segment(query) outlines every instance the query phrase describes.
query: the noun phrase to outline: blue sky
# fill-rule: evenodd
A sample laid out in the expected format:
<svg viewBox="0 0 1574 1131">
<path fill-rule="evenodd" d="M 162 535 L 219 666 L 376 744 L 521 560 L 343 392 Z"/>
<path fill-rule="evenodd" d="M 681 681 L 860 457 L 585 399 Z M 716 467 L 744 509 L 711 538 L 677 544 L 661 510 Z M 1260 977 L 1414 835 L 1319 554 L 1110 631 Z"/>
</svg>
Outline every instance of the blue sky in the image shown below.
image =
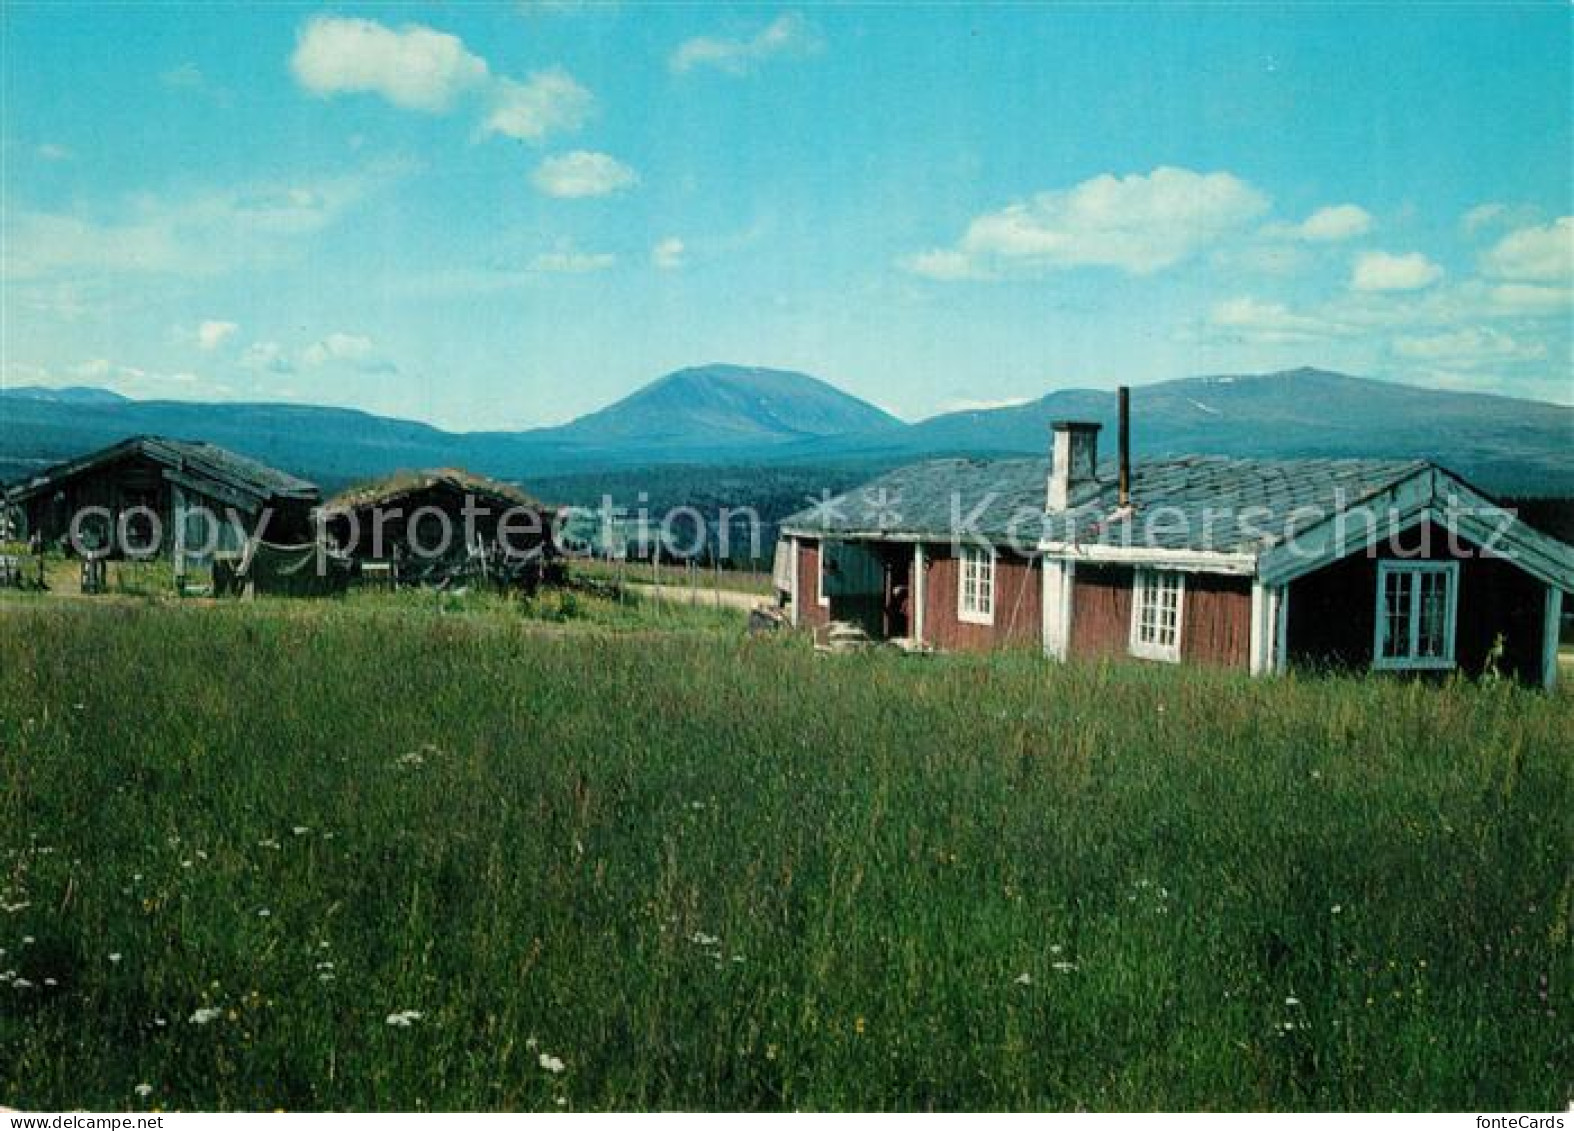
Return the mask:
<svg viewBox="0 0 1574 1131">
<path fill-rule="evenodd" d="M 1313 365 L 1422 384 L 1574 402 L 1574 51 L 1574 10 L 1566 5 L 1407 8 L 1309 6 L 755 6 L 526 3 L 415 5 L 8 4 L 4 15 L 0 274 L 5 384 L 98 384 L 142 397 L 308 401 L 356 406 L 462 428 L 513 428 L 568 420 L 679 366 L 723 360 L 806 370 L 907 417 L 1037 396 L 1051 389 Z"/>
</svg>

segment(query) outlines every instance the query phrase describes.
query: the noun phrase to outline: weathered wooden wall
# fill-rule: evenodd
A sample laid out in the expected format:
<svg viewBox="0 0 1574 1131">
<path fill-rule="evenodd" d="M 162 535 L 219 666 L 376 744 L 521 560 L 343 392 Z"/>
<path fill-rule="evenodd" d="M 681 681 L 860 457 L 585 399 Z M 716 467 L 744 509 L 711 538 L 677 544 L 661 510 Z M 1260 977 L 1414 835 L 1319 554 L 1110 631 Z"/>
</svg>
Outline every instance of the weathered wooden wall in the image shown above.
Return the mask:
<svg viewBox="0 0 1574 1131">
<path fill-rule="evenodd" d="M 444 543 L 444 527 L 446 522 L 448 554 L 465 554 L 467 534 L 477 537 L 487 546 L 498 543 L 503 520 L 508 515 L 506 550 L 518 556 L 551 547 L 551 521 L 549 513 L 502 497 L 462 490 L 443 482 L 405 493 L 392 500 L 359 505 L 331 519 L 327 529 L 353 557 L 370 560 L 432 556 Z M 467 530 L 466 507 L 471 514 Z"/>
<path fill-rule="evenodd" d="M 1194 662 L 1247 669 L 1250 658 L 1251 602 L 1251 582 L 1249 578 L 1212 574 L 1188 574 L 1185 581 L 1181 634 L 1181 654 L 1183 662 Z"/>
<path fill-rule="evenodd" d="M 1407 533 L 1400 544 L 1407 560 L 1460 561 L 1455 658 L 1459 669 L 1471 675 L 1480 674 L 1499 633 L 1505 638 L 1501 672 L 1532 682 L 1540 680 L 1545 586 L 1504 559 L 1479 556 L 1479 548 L 1459 538 L 1451 544 L 1447 531 L 1428 524 Z M 1370 667 L 1373 659 L 1378 562 L 1382 559 L 1359 552 L 1293 582 L 1290 587 L 1287 646 L 1291 663 L 1354 669 Z"/>
<path fill-rule="evenodd" d="M 1069 655 L 1074 658 L 1096 658 L 1127 655 L 1129 650 L 1131 601 L 1134 570 L 1125 566 L 1094 566 L 1078 563 L 1074 572 L 1071 633 Z"/>
<path fill-rule="evenodd" d="M 1244 668 L 1249 664 L 1251 613 L 1250 581 L 1246 578 L 1211 574 L 1187 574 L 1182 605 L 1180 652 L 1182 662 Z M 1074 657 L 1094 658 L 1129 655 L 1131 616 L 1135 570 L 1128 566 L 1097 566 L 1078 564 L 1075 569 L 1070 654 Z"/>
<path fill-rule="evenodd" d="M 926 546 L 924 641 L 943 650 L 987 650 L 1005 647 L 1040 646 L 1042 638 L 1042 577 L 1036 560 L 1002 553 L 996 559 L 994 624 L 985 626 L 961 621 L 958 617 L 959 558 L 946 546 Z"/>
<path fill-rule="evenodd" d="M 819 543 L 812 540 L 801 540 L 798 545 L 798 579 L 799 625 L 807 627 L 822 627 L 830 622 L 830 610 L 818 602 L 820 577 L 819 564 Z"/>
<path fill-rule="evenodd" d="M 94 469 L 61 482 L 57 488 L 30 499 L 23 507 L 29 534 L 39 532 L 48 543 L 68 537 L 73 517 L 88 507 L 104 508 L 117 517 L 132 506 L 148 505 L 156 512 L 167 533 L 172 533 L 171 493 L 158 465 L 149 460 L 133 457 L 111 465 Z M 83 524 L 85 534 L 92 524 Z"/>
</svg>

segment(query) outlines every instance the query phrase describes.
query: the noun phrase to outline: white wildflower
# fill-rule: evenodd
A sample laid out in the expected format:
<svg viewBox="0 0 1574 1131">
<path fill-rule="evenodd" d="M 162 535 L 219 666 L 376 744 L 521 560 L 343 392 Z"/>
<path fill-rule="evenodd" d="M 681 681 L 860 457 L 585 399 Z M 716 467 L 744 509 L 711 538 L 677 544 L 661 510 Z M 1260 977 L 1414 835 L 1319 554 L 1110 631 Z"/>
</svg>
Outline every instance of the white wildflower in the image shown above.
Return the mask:
<svg viewBox="0 0 1574 1131">
<path fill-rule="evenodd" d="M 1299 1006 L 1302 1002 L 1296 997 L 1292 995 L 1285 998 L 1284 1005 L 1292 1007 Z"/>
<path fill-rule="evenodd" d="M 1078 967 L 1076 963 L 1069 961 L 1059 961 L 1052 964 L 1052 968 L 1059 973 L 1064 974 L 1076 971 Z"/>
<path fill-rule="evenodd" d="M 537 1060 L 542 1069 L 553 1074 L 561 1074 L 565 1069 L 565 1064 L 560 1058 L 543 1052 Z"/>
<path fill-rule="evenodd" d="M 266 907 L 258 909 L 257 914 L 258 918 L 267 918 L 271 916 L 271 911 Z"/>
<path fill-rule="evenodd" d="M 416 1021 L 422 1019 L 423 1013 L 413 1010 L 405 1010 L 387 1015 L 386 1024 L 393 1027 L 408 1028 Z"/>
<path fill-rule="evenodd" d="M 33 988 L 33 983 L 25 978 L 17 977 L 10 982 L 13 989 L 25 990 Z"/>
<path fill-rule="evenodd" d="M 118 964 L 122 961 L 123 955 L 118 952 L 108 954 L 108 961 L 112 964 Z"/>
<path fill-rule="evenodd" d="M 311 830 L 306 826 L 292 826 L 292 832 L 294 836 L 302 836 L 306 834 Z"/>
<path fill-rule="evenodd" d="M 536 1051 L 539 1045 L 538 1038 L 532 1035 L 527 1038 L 524 1046 L 530 1051 Z"/>
<path fill-rule="evenodd" d="M 1015 984 L 1022 986 L 1028 986 L 1032 985 L 1033 981 L 1031 974 L 1027 972 L 1024 972 L 1015 978 Z"/>
<path fill-rule="evenodd" d="M 151 1085 L 144 1082 L 135 1086 L 133 1090 L 139 1097 L 145 1098 L 151 1094 L 153 1090 Z"/>
<path fill-rule="evenodd" d="M 204 1026 L 222 1017 L 223 1009 L 216 1007 L 203 1007 L 194 1011 L 188 1019 L 190 1024 Z"/>
</svg>

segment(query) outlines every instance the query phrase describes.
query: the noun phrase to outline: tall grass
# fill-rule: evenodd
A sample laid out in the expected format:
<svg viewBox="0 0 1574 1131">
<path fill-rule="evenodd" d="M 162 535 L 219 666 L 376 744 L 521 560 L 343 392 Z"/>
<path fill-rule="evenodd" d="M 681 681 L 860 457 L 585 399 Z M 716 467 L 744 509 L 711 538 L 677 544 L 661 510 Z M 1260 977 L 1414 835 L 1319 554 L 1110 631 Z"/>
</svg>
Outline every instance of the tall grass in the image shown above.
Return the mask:
<svg viewBox="0 0 1574 1131">
<path fill-rule="evenodd" d="M 0 1103 L 36 1107 L 363 1108 L 1560 1108 L 1570 1099 L 1571 700 L 1500 687 L 1309 679 L 1257 682 L 1193 669 L 1051 666 L 1033 658 L 818 657 L 792 638 L 545 630 L 513 616 L 362 615 L 353 606 L 72 609 L 16 603 L 0 622 L 0 974 Z"/>
</svg>

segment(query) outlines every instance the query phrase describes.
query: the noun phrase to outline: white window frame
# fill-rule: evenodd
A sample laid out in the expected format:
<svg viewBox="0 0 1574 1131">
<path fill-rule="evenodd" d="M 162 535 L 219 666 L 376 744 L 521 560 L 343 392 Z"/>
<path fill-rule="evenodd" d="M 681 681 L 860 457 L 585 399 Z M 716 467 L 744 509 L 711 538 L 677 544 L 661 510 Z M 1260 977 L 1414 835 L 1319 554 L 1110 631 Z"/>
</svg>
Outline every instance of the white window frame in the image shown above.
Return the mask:
<svg viewBox="0 0 1574 1131">
<path fill-rule="evenodd" d="M 1185 588 L 1185 575 L 1182 571 L 1147 569 L 1136 569 L 1133 579 L 1129 633 L 1129 653 L 1136 657 L 1163 662 L 1178 663 L 1181 657 L 1181 645 L 1184 628 Z M 1175 619 L 1173 640 L 1167 643 L 1141 640 L 1142 617 L 1145 601 L 1152 599 L 1172 582 L 1175 592 Z"/>
<path fill-rule="evenodd" d="M 1379 561 L 1374 604 L 1373 667 L 1382 670 L 1449 670 L 1456 667 L 1456 636 L 1459 587 L 1459 562 Z M 1420 616 L 1421 586 L 1418 579 L 1424 575 L 1443 576 L 1446 580 L 1445 619 L 1443 637 L 1443 655 L 1434 657 L 1418 657 L 1421 621 Z M 1388 627 L 1385 612 L 1385 597 L 1389 577 L 1395 574 L 1406 574 L 1412 577 L 1408 590 L 1410 604 L 1408 624 L 1409 635 L 1406 654 L 1402 656 L 1384 656 Z"/>
<path fill-rule="evenodd" d="M 957 619 L 963 623 L 989 626 L 994 624 L 994 613 L 997 601 L 998 555 L 992 546 L 965 545 L 959 548 L 957 559 Z M 978 570 L 980 563 L 988 563 L 987 586 L 987 607 L 980 609 L 977 599 L 970 608 L 967 599 L 967 581 L 969 569 Z M 974 589 L 976 594 L 980 591 L 979 582 L 975 581 Z"/>
<path fill-rule="evenodd" d="M 826 584 L 827 573 L 826 566 L 828 556 L 829 544 L 826 540 L 822 539 L 817 543 L 817 561 L 816 602 L 818 606 L 828 608 L 830 604 L 830 600 Z"/>
</svg>

